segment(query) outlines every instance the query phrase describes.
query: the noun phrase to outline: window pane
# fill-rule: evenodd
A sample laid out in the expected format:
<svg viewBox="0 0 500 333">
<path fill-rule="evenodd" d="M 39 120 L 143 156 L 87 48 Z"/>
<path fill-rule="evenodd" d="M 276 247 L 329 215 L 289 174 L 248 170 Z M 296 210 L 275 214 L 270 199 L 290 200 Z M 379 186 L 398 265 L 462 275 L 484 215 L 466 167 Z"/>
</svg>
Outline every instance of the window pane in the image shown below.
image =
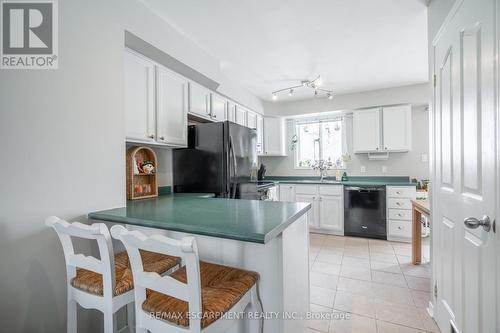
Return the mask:
<svg viewBox="0 0 500 333">
<path fill-rule="evenodd" d="M 320 127 L 319 123 L 310 123 L 306 124 L 297 124 L 298 145 L 296 163 L 296 167 L 308 167 L 313 164 L 315 160 L 319 159 L 319 151 Z"/>
<path fill-rule="evenodd" d="M 322 159 L 333 163 L 333 167 L 339 168 L 343 168 L 342 153 L 342 125 L 341 121 L 328 121 L 321 123 L 322 131 L 321 145 Z"/>
</svg>

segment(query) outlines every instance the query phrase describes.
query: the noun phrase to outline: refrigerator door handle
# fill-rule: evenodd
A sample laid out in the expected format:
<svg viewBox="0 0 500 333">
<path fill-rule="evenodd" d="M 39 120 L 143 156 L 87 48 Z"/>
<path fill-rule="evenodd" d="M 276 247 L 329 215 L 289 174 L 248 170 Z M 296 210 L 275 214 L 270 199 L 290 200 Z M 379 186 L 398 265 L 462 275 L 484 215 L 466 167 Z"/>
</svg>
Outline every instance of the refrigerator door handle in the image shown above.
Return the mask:
<svg viewBox="0 0 500 333">
<path fill-rule="evenodd" d="M 230 156 L 232 153 L 233 159 L 233 174 L 234 180 L 232 184 L 232 191 L 231 198 L 233 198 L 233 200 L 236 196 L 236 191 L 237 183 L 236 179 L 237 161 L 236 156 L 234 150 L 233 140 L 231 134 L 229 137 L 230 152 Z"/>
</svg>

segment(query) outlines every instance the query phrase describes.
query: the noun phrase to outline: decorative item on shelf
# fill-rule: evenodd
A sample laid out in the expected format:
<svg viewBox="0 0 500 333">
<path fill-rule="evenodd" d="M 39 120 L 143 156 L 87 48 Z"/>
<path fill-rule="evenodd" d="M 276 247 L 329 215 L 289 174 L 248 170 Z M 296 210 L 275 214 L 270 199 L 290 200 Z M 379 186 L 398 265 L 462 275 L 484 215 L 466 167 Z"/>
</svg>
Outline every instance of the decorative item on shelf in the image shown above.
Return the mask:
<svg viewBox="0 0 500 333">
<path fill-rule="evenodd" d="M 308 88 L 314 90 L 314 97 L 319 97 L 321 93 L 329 99 L 333 99 L 333 91 L 329 89 L 319 88 L 322 82 L 320 74 L 313 80 L 302 80 L 299 85 L 296 85 L 289 87 L 277 90 L 272 93 L 272 99 L 277 101 L 279 93 L 288 92 L 288 96 L 293 96 L 296 89 L 304 88 Z"/>
<path fill-rule="evenodd" d="M 156 154 L 151 148 L 147 147 L 134 146 L 127 149 L 126 166 L 127 199 L 132 200 L 145 198 L 158 197 L 158 188 L 156 171 L 158 167 Z"/>
</svg>

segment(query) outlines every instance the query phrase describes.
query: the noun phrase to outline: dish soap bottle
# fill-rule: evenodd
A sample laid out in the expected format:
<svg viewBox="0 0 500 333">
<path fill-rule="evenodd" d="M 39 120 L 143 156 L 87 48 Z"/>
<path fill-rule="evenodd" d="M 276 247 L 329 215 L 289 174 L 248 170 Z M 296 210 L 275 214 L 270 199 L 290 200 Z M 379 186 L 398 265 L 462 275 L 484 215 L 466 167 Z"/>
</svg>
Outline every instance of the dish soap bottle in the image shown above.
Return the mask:
<svg viewBox="0 0 500 333">
<path fill-rule="evenodd" d="M 345 171 L 342 175 L 341 181 L 348 181 L 348 177 L 346 172 Z"/>
</svg>

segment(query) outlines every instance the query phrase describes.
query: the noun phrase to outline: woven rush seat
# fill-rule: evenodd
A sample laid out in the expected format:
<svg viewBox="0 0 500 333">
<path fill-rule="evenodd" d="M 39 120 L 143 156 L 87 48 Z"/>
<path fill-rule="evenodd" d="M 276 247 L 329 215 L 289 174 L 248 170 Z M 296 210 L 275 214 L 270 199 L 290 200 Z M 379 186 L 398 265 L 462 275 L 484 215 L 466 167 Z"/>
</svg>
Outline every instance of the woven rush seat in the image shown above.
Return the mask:
<svg viewBox="0 0 500 333">
<path fill-rule="evenodd" d="M 203 316 L 202 321 L 202 328 L 205 328 L 221 317 L 226 312 L 234 306 L 252 287 L 258 281 L 258 273 L 246 271 L 239 269 L 200 261 L 200 272 Z M 147 313 L 152 313 L 157 317 L 181 326 L 189 327 L 188 308 L 188 303 L 170 296 L 154 291 L 148 291 L 147 299 L 143 302 L 142 307 Z M 186 268 L 183 267 L 169 276 L 181 282 L 187 283 Z"/>
<path fill-rule="evenodd" d="M 126 250 L 115 255 L 115 281 L 116 279 L 114 294 L 116 296 L 124 293 L 133 289 L 133 278 L 129 259 Z M 155 272 L 159 274 L 163 274 L 180 263 L 180 258 L 161 254 L 142 250 L 140 250 L 141 257 L 143 262 L 144 270 L 148 272 Z M 76 272 L 76 277 L 72 278 L 71 285 L 74 287 L 83 291 L 97 295 L 103 295 L 103 283 L 101 274 L 84 269 L 78 268 Z"/>
</svg>

